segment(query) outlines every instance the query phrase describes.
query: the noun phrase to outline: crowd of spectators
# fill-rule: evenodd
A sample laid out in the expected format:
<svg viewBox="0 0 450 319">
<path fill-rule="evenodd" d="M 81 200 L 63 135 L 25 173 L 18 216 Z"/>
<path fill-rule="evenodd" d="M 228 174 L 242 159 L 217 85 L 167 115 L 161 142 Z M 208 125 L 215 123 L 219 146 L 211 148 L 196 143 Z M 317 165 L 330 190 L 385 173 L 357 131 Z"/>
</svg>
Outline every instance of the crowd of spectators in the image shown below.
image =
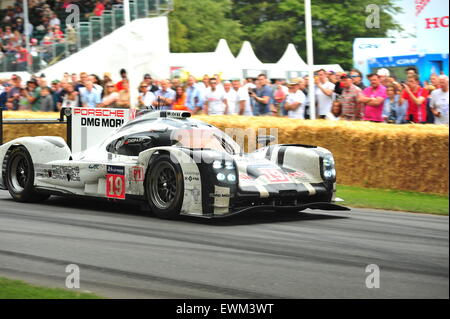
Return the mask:
<svg viewBox="0 0 450 319">
<path fill-rule="evenodd" d="M 189 76 L 183 83 L 179 78 L 169 79 L 153 79 L 150 74 L 146 74 L 137 88 L 130 88 L 126 70 L 121 69 L 119 82 L 114 83 L 111 74 L 106 73 L 101 77 L 83 72 L 79 74 L 65 74 L 63 78 L 49 83 L 44 74 L 34 76 L 24 84 L 19 75 L 13 75 L 10 79 L 0 80 L 0 108 L 7 110 L 58 111 L 65 107 L 87 107 L 128 108 L 172 110 L 184 110 L 196 114 L 220 115 L 273 116 L 306 119 L 311 118 L 311 106 L 309 102 L 309 81 L 308 76 L 289 80 L 269 80 L 265 74 L 261 74 L 256 78 L 222 80 L 218 74 L 210 76 L 206 75 L 199 81 L 193 76 Z M 385 68 L 367 76 L 370 83 L 369 87 L 364 86 L 361 73 L 357 70 L 337 73 L 321 69 L 315 72 L 314 85 L 317 118 L 329 120 L 340 120 L 382 122 L 401 124 L 406 123 L 432 123 L 449 125 L 449 103 L 448 76 L 433 74 L 428 82 L 421 84 L 415 67 L 407 68 L 407 82 L 397 82 Z M 135 90 L 138 96 L 136 101 L 131 101 L 130 90 Z"/>
<path fill-rule="evenodd" d="M 67 16 L 66 8 L 72 4 L 76 4 L 79 8 L 82 19 L 87 18 L 92 15 L 101 16 L 104 10 L 110 10 L 114 4 L 122 4 L 124 0 L 29 0 L 29 24 L 25 26 L 22 4 L 23 0 L 17 0 L 14 5 L 0 11 L 0 66 L 6 61 L 13 66 L 10 67 L 12 71 L 25 71 L 28 63 L 32 65 L 33 61 L 32 57 L 39 57 L 46 63 L 50 62 L 53 57 L 52 52 L 52 45 L 60 43 L 68 43 L 69 51 L 74 52 L 76 43 L 76 30 L 70 25 L 66 26 L 65 19 Z M 30 35 L 29 52 L 27 49 L 25 31 Z"/>
</svg>

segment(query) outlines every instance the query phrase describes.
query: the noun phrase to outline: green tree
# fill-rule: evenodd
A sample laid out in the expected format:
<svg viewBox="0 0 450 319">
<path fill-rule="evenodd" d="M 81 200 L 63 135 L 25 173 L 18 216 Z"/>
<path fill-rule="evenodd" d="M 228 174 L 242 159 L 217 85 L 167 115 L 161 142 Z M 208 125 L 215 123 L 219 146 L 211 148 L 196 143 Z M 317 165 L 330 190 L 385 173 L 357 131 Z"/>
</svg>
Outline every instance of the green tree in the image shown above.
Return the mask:
<svg viewBox="0 0 450 319">
<path fill-rule="evenodd" d="M 230 18 L 232 6 L 232 0 L 174 0 L 174 11 L 169 14 L 169 29 L 172 52 L 209 52 L 214 50 L 217 45 L 218 41 L 222 38 L 226 39 L 233 53 L 237 53 L 242 43 L 243 32 L 240 23 Z"/>
<path fill-rule="evenodd" d="M 386 37 L 388 30 L 401 30 L 401 27 L 395 24 L 393 16 L 401 12 L 401 8 L 395 6 L 393 0 L 312 0 L 313 38 L 315 64 L 325 64 L 340 63 L 346 70 L 352 66 L 352 47 L 354 38 L 361 37 Z M 257 55 L 263 62 L 275 62 L 280 58 L 289 42 L 295 44 L 301 56 L 306 57 L 306 42 L 304 16 L 304 0 L 283 0 L 269 1 L 247 0 L 234 0 L 232 15 L 234 19 L 239 20 L 243 25 L 245 33 L 245 39 L 251 41 L 254 46 Z M 370 4 L 378 5 L 380 9 L 380 28 L 366 28 L 366 20 L 370 13 L 366 13 L 366 7 Z"/>
</svg>

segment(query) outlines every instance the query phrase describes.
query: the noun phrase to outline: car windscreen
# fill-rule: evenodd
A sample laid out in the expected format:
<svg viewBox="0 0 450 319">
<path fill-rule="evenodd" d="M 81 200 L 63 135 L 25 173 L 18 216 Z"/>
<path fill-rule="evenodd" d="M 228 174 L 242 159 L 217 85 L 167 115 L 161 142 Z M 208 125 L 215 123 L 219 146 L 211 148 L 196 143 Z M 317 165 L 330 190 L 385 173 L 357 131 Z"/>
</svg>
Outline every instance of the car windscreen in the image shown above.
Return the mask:
<svg viewBox="0 0 450 319">
<path fill-rule="evenodd" d="M 234 140 L 217 128 L 208 128 L 204 129 L 177 129 L 172 131 L 170 139 L 178 142 L 174 146 L 190 148 L 191 149 L 208 149 L 225 152 L 232 155 L 240 153 L 240 147 Z"/>
</svg>

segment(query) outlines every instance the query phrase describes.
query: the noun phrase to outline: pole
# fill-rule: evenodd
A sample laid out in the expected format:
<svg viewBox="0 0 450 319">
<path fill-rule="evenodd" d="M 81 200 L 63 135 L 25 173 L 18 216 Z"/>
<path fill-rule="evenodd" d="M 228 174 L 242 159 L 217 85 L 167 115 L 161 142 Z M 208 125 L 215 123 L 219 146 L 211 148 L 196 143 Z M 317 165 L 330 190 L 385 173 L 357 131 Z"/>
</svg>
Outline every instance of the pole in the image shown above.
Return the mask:
<svg viewBox="0 0 450 319">
<path fill-rule="evenodd" d="M 134 77 L 133 79 L 134 72 L 132 54 L 133 47 L 130 42 L 127 46 L 127 74 L 129 82 L 130 107 L 131 109 L 137 105 L 137 100 L 138 94 L 137 89 L 138 85 L 134 81 Z M 124 19 L 125 27 L 129 27 L 131 22 L 130 7 L 129 0 L 123 0 L 124 12 Z M 129 41 L 130 41 L 132 37 L 128 37 Z"/>
<path fill-rule="evenodd" d="M 310 119 L 316 119 L 315 95 L 314 72 L 314 66 L 313 43 L 312 25 L 311 8 L 311 0 L 305 0 L 304 6 L 305 8 L 305 17 L 306 33 L 307 57 L 309 81 L 309 88 L 308 93 L 310 108 Z"/>
<path fill-rule="evenodd" d="M 23 0 L 23 4 L 24 24 L 24 28 L 26 39 L 27 62 L 27 71 L 31 73 L 32 73 L 30 68 L 32 60 L 28 60 L 33 57 L 31 57 L 30 46 L 29 22 L 28 7 L 28 0 Z"/>
</svg>

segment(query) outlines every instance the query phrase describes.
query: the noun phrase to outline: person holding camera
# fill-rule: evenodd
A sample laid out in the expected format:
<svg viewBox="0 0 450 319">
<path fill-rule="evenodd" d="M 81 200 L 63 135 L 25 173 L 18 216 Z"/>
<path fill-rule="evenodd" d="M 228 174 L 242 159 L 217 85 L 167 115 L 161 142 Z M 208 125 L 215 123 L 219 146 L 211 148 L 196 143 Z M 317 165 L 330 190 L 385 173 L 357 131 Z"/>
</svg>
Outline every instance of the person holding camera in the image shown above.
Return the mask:
<svg viewBox="0 0 450 319">
<path fill-rule="evenodd" d="M 262 115 L 271 115 L 270 103 L 273 92 L 271 87 L 267 83 L 267 76 L 264 74 L 260 74 L 258 77 L 255 89 L 249 89 L 249 94 L 253 101 L 253 112 L 255 116 Z"/>
<path fill-rule="evenodd" d="M 419 85 L 419 78 L 417 74 L 412 74 L 408 76 L 407 83 L 402 85 L 404 89 L 401 98 L 401 104 L 405 101 L 407 101 L 408 105 L 406 116 L 406 120 L 411 122 L 418 123 L 426 123 L 427 119 L 427 111 L 426 107 L 428 95 L 428 91 Z"/>
<path fill-rule="evenodd" d="M 406 123 L 405 116 L 406 118 L 406 107 L 407 109 L 406 103 L 400 104 L 400 96 L 398 93 L 397 87 L 395 85 L 391 85 L 386 88 L 386 93 L 387 97 L 384 101 L 382 116 L 385 122 L 395 124 L 401 124 Z"/>
</svg>

